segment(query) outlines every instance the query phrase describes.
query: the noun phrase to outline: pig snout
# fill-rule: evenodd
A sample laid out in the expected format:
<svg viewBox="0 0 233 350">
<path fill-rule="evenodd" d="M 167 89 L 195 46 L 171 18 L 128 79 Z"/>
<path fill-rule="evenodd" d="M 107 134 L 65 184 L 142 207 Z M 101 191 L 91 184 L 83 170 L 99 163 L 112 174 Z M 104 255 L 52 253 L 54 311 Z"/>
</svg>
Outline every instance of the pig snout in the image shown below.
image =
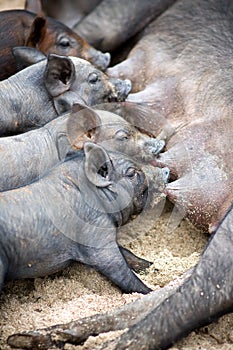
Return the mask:
<svg viewBox="0 0 233 350">
<path fill-rule="evenodd" d="M 154 167 L 152 166 L 148 166 L 147 170 L 146 168 L 146 172 L 147 180 L 149 181 L 152 191 L 158 193 L 163 193 L 168 182 L 170 178 L 170 169 L 166 167 L 162 168 Z"/>
<path fill-rule="evenodd" d="M 123 80 L 119 79 L 110 79 L 110 82 L 114 84 L 115 88 L 116 95 L 117 101 L 121 102 L 125 100 L 131 90 L 132 86 L 132 84 L 130 80 L 128 79 Z"/>
<path fill-rule="evenodd" d="M 155 156 L 159 154 L 163 149 L 165 145 L 165 141 L 164 140 L 160 140 L 155 138 L 151 138 L 151 139 L 145 142 L 144 145 L 144 150 L 146 153 L 147 154 Z"/>
<path fill-rule="evenodd" d="M 153 171 L 152 170 L 153 176 L 152 174 L 154 182 L 155 180 L 155 185 L 158 189 L 160 191 L 162 187 L 162 190 L 166 189 L 165 188 L 165 186 L 168 182 L 170 178 L 170 169 L 167 167 L 163 167 L 165 168 L 157 168 L 157 170 L 158 172 L 153 173 Z"/>
<path fill-rule="evenodd" d="M 111 57 L 110 53 L 106 52 L 107 53 L 103 53 L 99 51 L 97 51 L 96 55 L 94 57 L 93 62 L 97 67 L 98 68 L 104 71 L 106 70 L 110 63 Z"/>
<path fill-rule="evenodd" d="M 90 47 L 87 53 L 86 58 L 87 60 L 92 62 L 97 68 L 103 71 L 105 71 L 109 65 L 110 64 L 111 56 L 109 52 L 104 53 L 91 47 Z"/>
<path fill-rule="evenodd" d="M 165 192 L 166 186 L 168 183 L 170 176 L 170 171 L 168 167 L 160 168 L 151 166 L 147 166 L 143 169 L 146 177 L 147 183 L 147 194 L 143 200 L 144 200 L 143 207 L 145 209 L 152 209 L 156 207 L 160 201 L 164 199 L 166 196 Z"/>
<path fill-rule="evenodd" d="M 169 181 L 170 176 L 170 172 L 169 168 L 166 167 L 161 169 L 162 170 L 161 173 L 162 177 L 166 183 Z"/>
</svg>

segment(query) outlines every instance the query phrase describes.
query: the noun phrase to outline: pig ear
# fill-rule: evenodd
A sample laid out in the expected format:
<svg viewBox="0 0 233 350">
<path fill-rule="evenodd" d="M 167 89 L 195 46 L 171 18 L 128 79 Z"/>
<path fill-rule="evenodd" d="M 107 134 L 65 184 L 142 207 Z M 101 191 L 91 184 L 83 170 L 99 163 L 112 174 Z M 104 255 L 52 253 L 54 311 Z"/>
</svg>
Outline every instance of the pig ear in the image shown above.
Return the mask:
<svg viewBox="0 0 233 350">
<path fill-rule="evenodd" d="M 37 45 L 44 40 L 46 34 L 47 28 L 46 18 L 41 16 L 36 16 L 30 28 L 29 34 L 26 40 L 25 45 L 26 46 L 35 47 L 39 46 Z"/>
<path fill-rule="evenodd" d="M 60 56 L 53 54 L 49 54 L 47 64 L 45 71 L 45 85 L 49 93 L 53 98 L 69 90 L 72 85 L 75 78 L 75 67 L 72 61 L 69 57 L 64 56 Z"/>
<path fill-rule="evenodd" d="M 91 183 L 98 187 L 107 187 L 113 183 L 109 180 L 109 176 L 112 170 L 112 165 L 111 160 L 106 151 L 100 146 L 96 144 L 89 142 L 84 143 L 85 162 L 84 167 L 86 176 Z"/>
<path fill-rule="evenodd" d="M 12 52 L 16 62 L 17 68 L 18 71 L 23 69 L 31 65 L 39 62 L 46 59 L 47 57 L 40 51 L 34 48 L 32 48 L 23 46 L 21 47 L 14 47 L 12 50 Z"/>
<path fill-rule="evenodd" d="M 84 105 L 80 104 L 75 104 L 73 107 L 67 122 L 67 136 L 69 140 L 72 147 L 78 149 L 83 149 L 85 142 L 89 141 L 96 142 L 98 135 L 99 126 L 101 125 L 101 120 L 98 114 L 92 109 Z"/>
</svg>

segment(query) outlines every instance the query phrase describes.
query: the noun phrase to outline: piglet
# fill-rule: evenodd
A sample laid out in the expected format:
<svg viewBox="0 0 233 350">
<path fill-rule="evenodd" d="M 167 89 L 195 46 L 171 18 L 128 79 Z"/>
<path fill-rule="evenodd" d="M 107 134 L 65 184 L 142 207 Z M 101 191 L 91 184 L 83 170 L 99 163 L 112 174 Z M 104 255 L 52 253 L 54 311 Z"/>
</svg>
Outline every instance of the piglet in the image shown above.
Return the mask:
<svg viewBox="0 0 233 350">
<path fill-rule="evenodd" d="M 116 239 L 117 228 L 127 223 L 134 216 L 140 214 L 145 207 L 158 201 L 161 196 L 169 176 L 168 168 L 161 169 L 136 163 L 120 153 L 108 152 L 102 147 L 87 141 L 84 146 L 84 151 L 80 151 L 73 158 L 61 163 L 50 171 L 43 177 L 27 186 L 17 189 L 0 193 L 0 287 L 6 279 L 31 278 L 48 275 L 60 270 L 69 264 L 71 260 L 79 261 L 95 268 L 107 277 L 125 292 L 134 292 L 147 293 L 151 290 L 133 273 L 127 264 L 118 246 Z"/>
</svg>

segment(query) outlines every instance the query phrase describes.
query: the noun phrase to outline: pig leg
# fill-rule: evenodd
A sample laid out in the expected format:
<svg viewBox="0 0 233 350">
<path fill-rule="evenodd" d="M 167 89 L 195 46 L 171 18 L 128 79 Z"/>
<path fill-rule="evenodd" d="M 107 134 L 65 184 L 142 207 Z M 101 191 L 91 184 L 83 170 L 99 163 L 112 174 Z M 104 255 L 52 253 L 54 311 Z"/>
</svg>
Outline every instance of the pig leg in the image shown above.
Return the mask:
<svg viewBox="0 0 233 350">
<path fill-rule="evenodd" d="M 152 349 L 167 349 L 174 343 L 195 329 L 208 324 L 225 314 L 233 311 L 233 236 L 232 232 L 233 222 L 233 209 L 225 218 L 210 241 L 200 260 L 189 279 L 174 293 L 157 307 L 142 320 L 133 326 L 116 341 L 111 343 L 111 349 L 115 349 L 120 350 L 125 349 L 129 350 Z M 102 349 L 107 349 L 109 345 L 106 344 Z"/>
<path fill-rule="evenodd" d="M 146 286 L 131 270 L 120 251 L 120 250 L 117 244 L 112 245 L 106 248 L 96 248 L 84 246 L 79 245 L 79 253 L 81 253 L 83 258 L 82 261 L 93 267 L 108 278 L 119 287 L 122 291 L 127 293 L 136 292 L 146 294 L 152 290 Z"/>
<path fill-rule="evenodd" d="M 60 344 L 63 342 L 67 343 L 78 344 L 86 340 L 90 336 L 95 336 L 101 333 L 116 330 L 124 329 L 134 324 L 139 321 L 150 312 L 151 308 L 156 307 L 164 298 L 169 296 L 173 288 L 165 287 L 158 291 L 153 292 L 144 296 L 142 298 L 107 313 L 93 315 L 85 318 L 64 324 L 57 325 L 45 328 L 27 332 L 14 334 L 9 337 L 7 343 L 14 348 L 26 348 L 41 349 L 39 348 L 48 349 L 55 345 Z"/>
<path fill-rule="evenodd" d="M 155 308 L 163 301 L 173 294 L 180 284 L 189 277 L 191 272 L 189 270 L 180 278 L 169 285 L 146 295 L 133 302 L 127 304 L 106 313 L 93 315 L 89 317 L 82 318 L 65 324 L 56 325 L 46 328 L 40 329 L 36 331 L 31 331 L 22 333 L 14 334 L 8 338 L 8 344 L 12 346 L 21 348 L 26 346 L 29 348 L 33 346 L 34 349 L 39 349 L 41 348 L 46 349 L 51 347 L 57 343 L 61 344 L 63 342 L 78 344 L 86 340 L 90 336 L 94 336 L 104 332 L 116 330 L 121 330 L 130 327 L 144 318 L 151 310 Z"/>
<path fill-rule="evenodd" d="M 153 263 L 139 257 L 138 257 L 135 255 L 129 250 L 121 246 L 119 246 L 119 248 L 121 252 L 131 269 L 132 269 L 137 273 L 141 272 L 150 267 Z"/>
</svg>

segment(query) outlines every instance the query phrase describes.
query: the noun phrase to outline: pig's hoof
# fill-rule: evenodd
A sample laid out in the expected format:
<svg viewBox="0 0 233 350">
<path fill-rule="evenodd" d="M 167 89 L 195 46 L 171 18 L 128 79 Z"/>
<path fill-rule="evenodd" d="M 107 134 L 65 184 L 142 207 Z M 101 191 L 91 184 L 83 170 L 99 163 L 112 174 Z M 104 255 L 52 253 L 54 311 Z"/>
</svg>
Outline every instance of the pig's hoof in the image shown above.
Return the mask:
<svg viewBox="0 0 233 350">
<path fill-rule="evenodd" d="M 29 349 L 34 349 L 34 350 L 38 349 L 43 350 L 47 349 L 51 347 L 52 343 L 49 336 L 48 335 L 44 335 L 40 333 L 34 332 L 33 331 L 28 333 L 22 334 L 16 334 L 9 336 L 7 341 L 8 345 L 9 345 L 14 348 Z"/>
</svg>

